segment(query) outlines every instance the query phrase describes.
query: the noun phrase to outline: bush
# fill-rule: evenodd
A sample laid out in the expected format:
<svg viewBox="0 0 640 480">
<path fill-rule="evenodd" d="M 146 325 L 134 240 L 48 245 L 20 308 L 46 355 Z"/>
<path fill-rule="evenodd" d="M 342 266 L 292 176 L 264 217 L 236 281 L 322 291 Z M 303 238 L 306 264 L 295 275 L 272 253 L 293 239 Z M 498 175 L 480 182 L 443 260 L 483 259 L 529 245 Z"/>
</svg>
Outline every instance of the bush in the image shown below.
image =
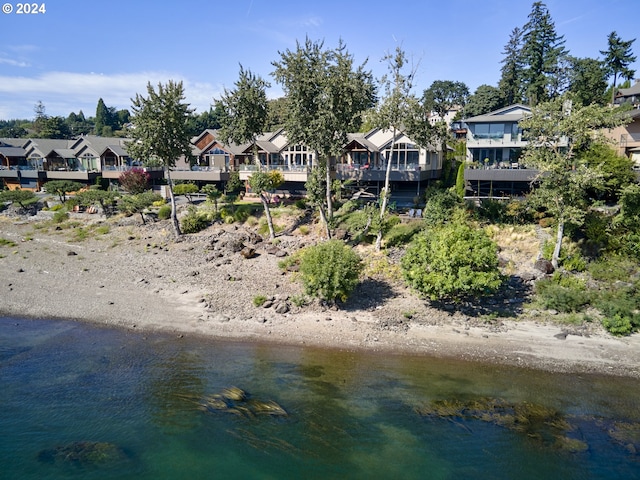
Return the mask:
<svg viewBox="0 0 640 480">
<path fill-rule="evenodd" d="M 172 207 L 168 204 L 164 204 L 159 208 L 158 213 L 158 219 L 163 220 L 169 219 L 171 215 Z"/>
<path fill-rule="evenodd" d="M 362 263 L 360 257 L 349 247 L 339 240 L 330 240 L 317 245 L 305 248 L 302 253 L 300 264 L 300 270 L 306 293 L 332 303 L 338 300 L 345 301 L 358 284 L 360 272 L 362 271 Z"/>
<path fill-rule="evenodd" d="M 54 213 L 53 218 L 53 222 L 58 224 L 61 223 L 65 222 L 69 217 L 69 213 L 63 210 L 59 210 Z"/>
<path fill-rule="evenodd" d="M 563 275 L 556 272 L 552 277 L 540 280 L 536 284 L 535 291 L 541 304 L 544 308 L 556 310 L 560 312 L 567 313 L 579 312 L 590 303 L 590 295 L 586 288 L 585 283 L 577 278 L 569 275 Z"/>
<path fill-rule="evenodd" d="M 305 200 L 301 199 L 297 199 L 294 204 L 296 208 L 297 208 L 301 210 L 305 210 L 307 207 Z"/>
<path fill-rule="evenodd" d="M 180 224 L 183 233 L 188 234 L 196 233 L 208 227 L 208 223 L 205 217 L 197 212 L 196 208 L 191 207 L 188 211 L 186 215 L 182 217 Z"/>
<path fill-rule="evenodd" d="M 412 222 L 410 223 L 401 223 L 391 227 L 385 236 L 385 243 L 386 247 L 400 246 L 408 243 L 412 240 L 413 236 L 422 230 L 424 226 L 421 222 Z"/>
<path fill-rule="evenodd" d="M 267 300 L 266 296 L 262 295 L 255 295 L 253 299 L 253 305 L 257 307 L 259 307 L 263 305 L 266 301 Z"/>
<path fill-rule="evenodd" d="M 424 221 L 430 226 L 435 226 L 444 223 L 450 219 L 455 209 L 461 205 L 460 198 L 453 192 L 449 190 L 440 190 L 433 188 L 429 188 L 426 193 L 426 202 L 423 214 Z"/>
<path fill-rule="evenodd" d="M 473 228 L 467 224 L 465 216 L 460 212 L 453 217 L 450 223 L 437 226 L 417 235 L 401 261 L 403 273 L 406 282 L 419 293 L 433 300 L 444 298 L 458 300 L 466 296 L 477 296 L 491 293 L 498 289 L 503 282 L 498 267 L 497 246 L 484 230 Z"/>
</svg>

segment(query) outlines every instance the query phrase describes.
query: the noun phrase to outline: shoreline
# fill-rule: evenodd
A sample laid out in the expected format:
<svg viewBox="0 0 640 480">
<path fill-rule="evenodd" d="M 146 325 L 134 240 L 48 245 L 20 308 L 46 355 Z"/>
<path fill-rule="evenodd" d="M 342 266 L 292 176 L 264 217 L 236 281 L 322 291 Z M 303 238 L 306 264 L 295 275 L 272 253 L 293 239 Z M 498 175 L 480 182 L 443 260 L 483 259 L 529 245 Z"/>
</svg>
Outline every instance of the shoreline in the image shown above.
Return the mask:
<svg viewBox="0 0 640 480">
<path fill-rule="evenodd" d="M 112 224 L 108 233 L 78 241 L 71 239 L 69 231 L 44 231 L 34 228 L 34 223 L 3 217 L 0 221 L 1 236 L 17 244 L 0 247 L 1 296 L 0 315 L 15 318 L 62 319 L 123 328 L 138 332 L 156 331 L 183 336 L 208 337 L 212 339 L 378 353 L 446 358 L 566 373 L 599 374 L 640 378 L 640 336 L 614 337 L 593 325 L 587 330 L 545 322 L 541 319 L 499 319 L 489 323 L 454 312 L 446 312 L 427 306 L 401 286 L 370 280 L 342 309 L 326 309 L 316 304 L 296 308 L 288 299 L 302 293 L 302 287 L 290 274 L 284 275 L 277 266 L 279 258 L 268 252 L 269 244 L 257 243 L 255 258 L 245 259 L 238 253 L 216 248 L 220 232 L 205 231 L 202 235 L 189 236 L 180 242 L 172 242 L 168 225 L 160 222 L 144 227 L 131 219 L 120 219 L 118 224 Z M 274 305 L 268 308 L 253 306 L 252 299 L 258 294 L 267 296 Z M 300 239 L 280 237 L 280 248 L 293 247 Z M 232 226 L 226 231 L 244 235 L 244 228 Z M 287 310 L 275 311 L 284 303 Z"/>
</svg>

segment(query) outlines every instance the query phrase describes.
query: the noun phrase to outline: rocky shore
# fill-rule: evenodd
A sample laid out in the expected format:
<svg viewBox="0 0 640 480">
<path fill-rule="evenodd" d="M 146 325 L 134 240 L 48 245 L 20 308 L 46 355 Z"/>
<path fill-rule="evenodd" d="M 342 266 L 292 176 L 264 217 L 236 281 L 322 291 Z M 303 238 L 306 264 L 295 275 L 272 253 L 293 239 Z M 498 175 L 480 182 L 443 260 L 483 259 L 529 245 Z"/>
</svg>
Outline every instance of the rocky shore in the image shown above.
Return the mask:
<svg viewBox="0 0 640 480">
<path fill-rule="evenodd" d="M 593 323 L 583 328 L 552 323 L 544 313 L 529 312 L 507 319 L 494 314 L 425 303 L 399 283 L 369 272 L 346 304 L 328 309 L 316 301 L 305 304 L 302 287 L 294 272 L 286 273 L 277 265 L 282 258 L 314 240 L 304 235 L 280 234 L 275 245 L 262 240 L 250 226 L 218 225 L 175 243 L 167 222 L 156 222 L 143 226 L 136 217 L 105 221 L 94 215 L 74 214 L 74 227 L 58 229 L 41 219 L 0 216 L 0 237 L 11 242 L 0 246 L 0 315 L 7 317 L 75 319 L 139 331 L 159 330 L 182 336 L 204 335 L 224 339 L 444 357 L 506 364 L 560 372 L 609 374 L 640 377 L 640 336 L 615 338 Z M 518 306 L 524 299 L 521 283 L 513 282 L 496 302 Z M 255 296 L 267 298 L 261 306 L 253 305 Z M 519 278 L 529 278 L 525 271 Z"/>
</svg>

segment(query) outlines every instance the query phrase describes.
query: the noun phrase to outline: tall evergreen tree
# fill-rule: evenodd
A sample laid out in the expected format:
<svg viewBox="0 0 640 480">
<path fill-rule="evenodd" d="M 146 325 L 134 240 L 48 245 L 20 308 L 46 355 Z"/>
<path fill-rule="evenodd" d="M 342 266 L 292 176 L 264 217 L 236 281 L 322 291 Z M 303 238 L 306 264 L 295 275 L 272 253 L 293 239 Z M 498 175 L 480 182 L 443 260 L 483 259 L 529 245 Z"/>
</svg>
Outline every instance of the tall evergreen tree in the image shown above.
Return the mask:
<svg viewBox="0 0 640 480">
<path fill-rule="evenodd" d="M 102 98 L 100 98 L 97 105 L 95 119 L 95 135 L 102 135 L 103 128 L 107 126 L 111 126 L 110 113 Z"/>
<path fill-rule="evenodd" d="M 563 36 L 559 36 L 556 32 L 554 23 L 545 4 L 539 1 L 533 4 L 529 19 L 523 28 L 522 62 L 524 66 L 523 73 L 523 84 L 525 91 L 525 99 L 532 106 L 556 97 L 561 93 L 561 85 L 558 84 L 558 80 L 561 76 L 561 59 L 568 54 L 564 46 L 565 41 Z"/>
<path fill-rule="evenodd" d="M 501 76 L 498 86 L 505 106 L 523 102 L 523 90 L 522 86 L 523 80 L 522 41 L 522 29 L 516 27 L 511 32 L 508 43 L 505 45 L 503 53 L 504 57 L 502 61 Z"/>
<path fill-rule="evenodd" d="M 613 85 L 611 101 L 613 104 L 615 96 L 617 79 L 620 77 L 628 80 L 632 80 L 635 74 L 635 70 L 629 68 L 629 65 L 636 61 L 636 56 L 632 54 L 631 46 L 636 40 L 623 41 L 614 30 L 608 37 L 608 49 L 600 52 L 605 57 L 603 61 L 606 67 L 608 75 L 613 77 Z"/>
<path fill-rule="evenodd" d="M 606 69 L 603 63 L 597 59 L 568 57 L 571 66 L 570 71 L 569 90 L 572 100 L 576 105 L 585 106 L 594 103 L 602 106 L 606 101 L 605 92 L 607 88 L 606 74 Z"/>
</svg>

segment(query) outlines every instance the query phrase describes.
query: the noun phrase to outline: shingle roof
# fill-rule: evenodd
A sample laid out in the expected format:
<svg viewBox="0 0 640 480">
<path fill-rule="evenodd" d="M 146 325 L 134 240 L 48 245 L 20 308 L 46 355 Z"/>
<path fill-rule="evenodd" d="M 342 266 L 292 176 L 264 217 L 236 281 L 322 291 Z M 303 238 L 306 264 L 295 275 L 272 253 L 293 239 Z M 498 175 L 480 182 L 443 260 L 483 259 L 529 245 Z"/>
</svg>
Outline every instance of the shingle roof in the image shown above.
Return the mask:
<svg viewBox="0 0 640 480">
<path fill-rule="evenodd" d="M 26 156 L 26 152 L 23 148 L 19 147 L 9 146 L 0 146 L 0 154 L 6 157 L 24 157 Z"/>
<path fill-rule="evenodd" d="M 639 95 L 640 93 L 640 82 L 636 82 L 634 85 L 629 88 L 622 88 L 618 89 L 616 97 L 617 96 L 621 96 L 625 97 L 635 95 Z"/>
</svg>

